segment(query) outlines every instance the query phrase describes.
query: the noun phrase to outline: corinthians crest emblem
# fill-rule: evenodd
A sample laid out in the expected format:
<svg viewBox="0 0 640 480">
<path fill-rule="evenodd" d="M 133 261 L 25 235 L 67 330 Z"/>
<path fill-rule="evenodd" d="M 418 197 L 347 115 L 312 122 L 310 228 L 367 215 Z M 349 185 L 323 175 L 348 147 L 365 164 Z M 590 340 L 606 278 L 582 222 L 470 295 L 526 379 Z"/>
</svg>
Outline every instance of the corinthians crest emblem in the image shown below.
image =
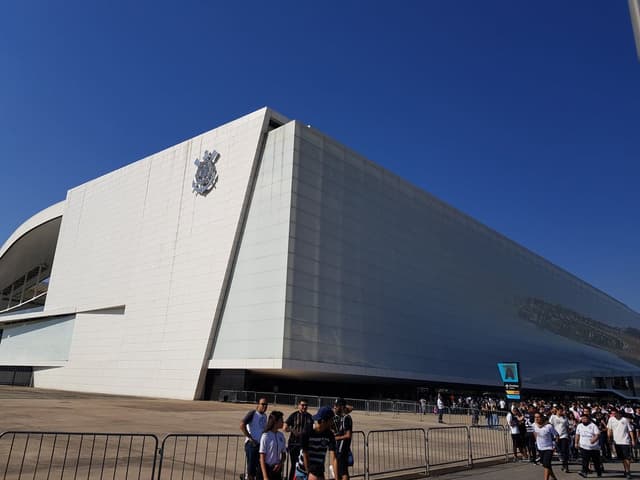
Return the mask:
<svg viewBox="0 0 640 480">
<path fill-rule="evenodd" d="M 194 163 L 197 167 L 194 179 L 192 183 L 193 191 L 201 195 L 206 195 L 215 185 L 218 179 L 218 175 L 215 164 L 220 156 L 217 151 L 213 150 L 212 152 L 204 151 L 203 160 L 196 159 Z"/>
</svg>

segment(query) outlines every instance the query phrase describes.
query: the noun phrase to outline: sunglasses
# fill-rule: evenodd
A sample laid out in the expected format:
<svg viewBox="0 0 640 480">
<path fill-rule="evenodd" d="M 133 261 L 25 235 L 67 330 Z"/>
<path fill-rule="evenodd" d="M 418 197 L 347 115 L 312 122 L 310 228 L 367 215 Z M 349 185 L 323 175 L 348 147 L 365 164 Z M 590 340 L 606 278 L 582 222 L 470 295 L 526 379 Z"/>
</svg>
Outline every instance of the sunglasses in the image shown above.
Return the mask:
<svg viewBox="0 0 640 480">
<path fill-rule="evenodd" d="M 259 405 L 263 406 L 267 406 L 270 404 L 268 403 L 259 403 Z"/>
<path fill-rule="evenodd" d="M 300 404 L 300 407 L 303 408 L 307 408 L 308 406 L 308 404 Z"/>
</svg>

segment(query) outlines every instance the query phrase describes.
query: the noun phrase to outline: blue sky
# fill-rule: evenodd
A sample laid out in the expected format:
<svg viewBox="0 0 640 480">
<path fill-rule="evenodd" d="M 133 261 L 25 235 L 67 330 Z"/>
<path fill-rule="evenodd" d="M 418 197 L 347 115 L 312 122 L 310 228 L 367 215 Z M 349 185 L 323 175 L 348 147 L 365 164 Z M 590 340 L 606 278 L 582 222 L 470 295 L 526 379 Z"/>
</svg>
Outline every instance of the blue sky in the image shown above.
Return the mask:
<svg viewBox="0 0 640 480">
<path fill-rule="evenodd" d="M 266 105 L 317 128 L 634 308 L 640 312 L 640 165 L 640 63 L 637 58 L 626 0 L 448 1 L 205 2 L 2 1 L 0 11 L 0 244 L 24 219 L 65 197 L 68 189 Z"/>
</svg>

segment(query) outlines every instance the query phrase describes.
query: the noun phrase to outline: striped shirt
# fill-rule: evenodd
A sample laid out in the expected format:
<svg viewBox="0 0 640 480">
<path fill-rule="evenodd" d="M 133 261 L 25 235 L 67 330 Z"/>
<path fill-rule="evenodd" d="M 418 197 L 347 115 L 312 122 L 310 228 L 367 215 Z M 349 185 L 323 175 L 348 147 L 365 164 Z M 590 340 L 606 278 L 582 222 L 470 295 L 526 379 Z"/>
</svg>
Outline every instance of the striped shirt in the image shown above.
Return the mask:
<svg viewBox="0 0 640 480">
<path fill-rule="evenodd" d="M 317 476 L 324 476 L 324 467 L 325 457 L 327 450 L 336 451 L 336 444 L 334 435 L 329 429 L 323 432 L 319 432 L 313 430 L 304 433 L 301 439 L 301 452 L 297 464 L 297 469 L 305 471 L 303 454 L 306 452 L 308 456 L 308 472 Z"/>
</svg>

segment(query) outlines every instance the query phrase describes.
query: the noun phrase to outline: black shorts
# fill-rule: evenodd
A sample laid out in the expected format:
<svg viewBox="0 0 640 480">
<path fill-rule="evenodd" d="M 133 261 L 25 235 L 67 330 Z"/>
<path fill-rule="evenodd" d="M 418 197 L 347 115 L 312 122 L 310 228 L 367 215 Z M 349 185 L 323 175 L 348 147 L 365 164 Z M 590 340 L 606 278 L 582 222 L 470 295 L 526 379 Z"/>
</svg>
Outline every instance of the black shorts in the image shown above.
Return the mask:
<svg viewBox="0 0 640 480">
<path fill-rule="evenodd" d="M 547 468 L 551 468 L 553 450 L 539 450 L 540 456 L 540 461 L 543 467 Z"/>
<path fill-rule="evenodd" d="M 348 450 L 345 452 L 336 453 L 337 459 L 338 471 L 337 475 L 341 477 L 349 474 L 348 469 L 348 458 L 349 452 Z"/>
<path fill-rule="evenodd" d="M 519 433 L 515 434 L 511 432 L 512 444 L 514 449 L 522 448 L 524 443 L 524 439 L 522 435 Z"/>
<path fill-rule="evenodd" d="M 631 458 L 631 446 L 629 445 L 623 445 L 615 444 L 615 449 L 617 458 L 620 460 L 630 460 Z"/>
</svg>

